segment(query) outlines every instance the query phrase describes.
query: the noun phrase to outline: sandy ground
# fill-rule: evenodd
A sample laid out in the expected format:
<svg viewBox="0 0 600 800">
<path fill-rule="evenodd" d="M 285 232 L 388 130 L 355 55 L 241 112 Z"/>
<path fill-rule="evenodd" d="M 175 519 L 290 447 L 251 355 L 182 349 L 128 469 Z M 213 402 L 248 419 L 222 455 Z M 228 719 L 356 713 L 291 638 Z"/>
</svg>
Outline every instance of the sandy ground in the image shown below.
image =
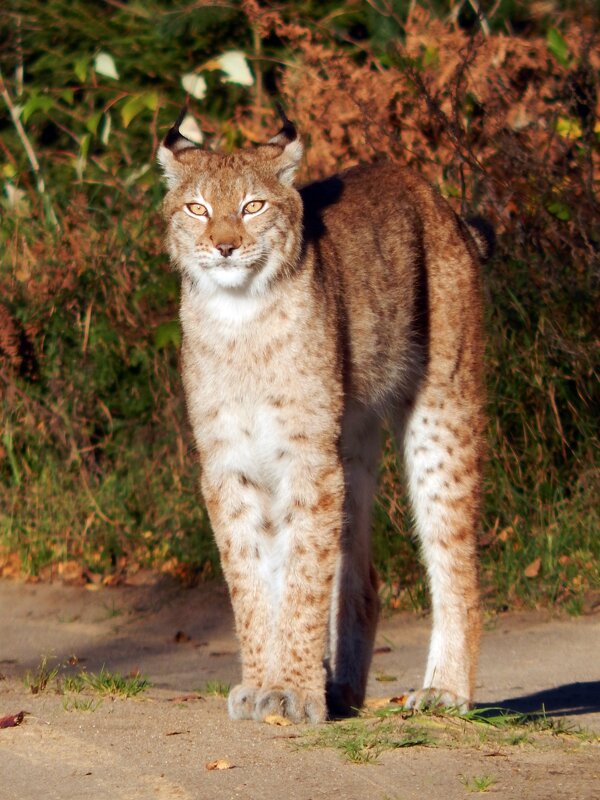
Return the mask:
<svg viewBox="0 0 600 800">
<path fill-rule="evenodd" d="M 103 799 L 120 800 L 229 798 L 311 800 L 320 798 L 393 800 L 470 798 L 469 777 L 490 776 L 494 782 L 487 793 L 503 798 L 581 800 L 600 800 L 600 741 L 547 736 L 542 744 L 499 747 L 487 744 L 452 747 L 415 747 L 384 752 L 377 764 L 351 765 L 335 749 L 298 747 L 307 734 L 305 726 L 276 727 L 249 722 L 229 722 L 224 698 L 180 699 L 212 681 L 237 682 L 239 670 L 227 591 L 218 584 L 188 590 L 169 583 L 154 583 L 149 575 L 147 585 L 91 590 L 57 584 L 30 584 L 0 580 L 0 717 L 24 710 L 30 713 L 20 727 L 0 729 L 0 800 Z M 496 617 L 485 627 L 477 701 L 530 712 L 545 707 L 547 713 L 600 734 L 600 613 L 574 619 L 529 613 Z M 64 697 L 52 689 L 33 696 L 22 683 L 25 672 L 36 668 L 43 653 L 63 662 L 75 655 L 90 673 L 102 668 L 127 674 L 139 669 L 154 685 L 138 699 L 104 700 L 94 712 L 65 710 Z M 373 665 L 369 696 L 393 696 L 421 683 L 429 632 L 429 620 L 398 614 L 381 622 Z M 208 771 L 206 763 L 227 758 L 233 769 Z M 395 681 L 377 682 L 380 675 L 395 676 Z"/>
</svg>

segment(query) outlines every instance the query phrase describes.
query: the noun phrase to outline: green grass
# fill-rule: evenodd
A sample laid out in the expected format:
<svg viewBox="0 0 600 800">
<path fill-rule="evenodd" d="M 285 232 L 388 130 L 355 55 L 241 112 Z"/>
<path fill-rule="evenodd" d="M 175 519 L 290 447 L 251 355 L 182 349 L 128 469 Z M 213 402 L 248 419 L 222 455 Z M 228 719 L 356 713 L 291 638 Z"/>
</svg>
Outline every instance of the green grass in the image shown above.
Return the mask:
<svg viewBox="0 0 600 800">
<path fill-rule="evenodd" d="M 429 732 L 422 726 L 399 726 L 393 722 L 381 720 L 369 723 L 362 718 L 345 722 L 335 722 L 324 725 L 316 732 L 309 734 L 299 746 L 332 748 L 338 751 L 346 761 L 357 764 L 377 763 L 384 752 L 389 750 L 419 746 L 429 746 L 434 744 Z"/>
<path fill-rule="evenodd" d="M 217 680 L 211 680 L 206 682 L 204 689 L 200 690 L 200 693 L 208 696 L 217 696 L 225 698 L 228 696 L 231 688 L 230 684 Z"/>
<path fill-rule="evenodd" d="M 43 654 L 37 667 L 34 671 L 27 671 L 23 678 L 23 682 L 26 688 L 33 694 L 38 694 L 47 690 L 50 686 L 55 681 L 60 669 L 60 665 L 51 665 L 51 657 Z"/>
<path fill-rule="evenodd" d="M 296 746 L 337 749 L 343 759 L 358 764 L 378 763 L 386 751 L 407 747 L 483 748 L 516 747 L 545 745 L 568 746 L 579 742 L 600 741 L 600 737 L 584 729 L 547 717 L 543 710 L 536 714 L 522 714 L 492 707 L 477 709 L 464 714 L 442 709 L 428 712 L 407 711 L 399 706 L 391 706 L 372 712 L 366 711 L 359 717 L 348 721 L 332 722 L 306 733 Z M 491 784 L 484 786 L 484 780 L 478 788 L 474 778 L 469 778 L 474 791 L 485 791 Z"/>
<path fill-rule="evenodd" d="M 409 719 L 414 716 L 434 720 L 444 720 L 448 723 L 459 722 L 466 725 L 466 730 L 479 730 L 484 737 L 493 731 L 526 734 L 549 732 L 557 735 L 588 739 L 590 735 L 600 741 L 600 737 L 596 737 L 588 731 L 569 721 L 548 716 L 543 706 L 539 711 L 527 713 L 513 711 L 507 708 L 490 706 L 486 707 L 478 707 L 465 712 L 460 712 L 453 708 L 444 708 L 436 707 L 429 710 L 415 712 L 407 711 L 399 705 L 391 705 L 375 710 L 374 716 L 385 718 L 392 716 Z"/>
<path fill-rule="evenodd" d="M 102 703 L 102 699 L 86 698 L 75 698 L 65 697 L 62 704 L 65 711 L 70 712 L 93 712 L 97 710 Z"/>
<path fill-rule="evenodd" d="M 54 691 L 65 695 L 82 693 L 87 691 L 102 696 L 120 697 L 125 698 L 134 697 L 146 691 L 152 684 L 148 679 L 138 674 L 124 676 L 117 672 L 110 672 L 104 665 L 98 673 L 89 672 L 84 669 L 74 672 L 70 671 L 72 667 L 71 659 L 64 663 L 50 663 L 57 660 L 43 655 L 35 671 L 27 671 L 23 678 L 24 685 L 35 695 L 45 691 Z M 84 705 L 88 702 L 82 701 Z"/>
<path fill-rule="evenodd" d="M 83 675 L 86 673 L 80 672 L 73 675 L 64 675 L 61 679 L 59 685 L 59 690 L 65 693 L 79 693 L 83 691 L 86 685 Z"/>
<path fill-rule="evenodd" d="M 151 686 L 151 682 L 147 679 L 139 675 L 134 675 L 124 676 L 119 673 L 109 671 L 103 666 L 99 673 L 95 673 L 81 672 L 80 676 L 83 682 L 83 687 L 101 696 L 106 696 L 128 698 L 137 696 L 147 690 Z"/>
<path fill-rule="evenodd" d="M 481 776 L 473 776 L 469 777 L 465 776 L 460 777 L 461 782 L 469 792 L 486 792 L 496 783 L 496 779 L 494 777 L 487 775 Z"/>
<path fill-rule="evenodd" d="M 117 607 L 113 600 L 110 605 L 106 603 L 102 604 L 105 610 L 105 619 L 112 619 L 122 615 L 123 611 Z"/>
</svg>

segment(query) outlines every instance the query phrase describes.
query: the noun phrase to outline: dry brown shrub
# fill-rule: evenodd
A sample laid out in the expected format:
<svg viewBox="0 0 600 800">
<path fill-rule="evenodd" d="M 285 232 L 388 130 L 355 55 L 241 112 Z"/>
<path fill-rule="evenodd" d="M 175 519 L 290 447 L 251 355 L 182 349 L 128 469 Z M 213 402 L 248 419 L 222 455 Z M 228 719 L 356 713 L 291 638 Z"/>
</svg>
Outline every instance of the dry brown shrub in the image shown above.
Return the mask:
<svg viewBox="0 0 600 800">
<path fill-rule="evenodd" d="M 308 144 L 304 175 L 315 179 L 345 166 L 385 156 L 401 164 L 415 167 L 440 186 L 458 210 L 475 209 L 492 220 L 498 233 L 513 236 L 512 256 L 527 258 L 531 247 L 555 256 L 567 249 L 576 263 L 597 263 L 597 245 L 590 240 L 590 227 L 599 210 L 595 192 L 600 175 L 600 151 L 594 126 L 600 115 L 600 103 L 596 83 L 600 62 L 600 51 L 594 45 L 594 32 L 575 20 L 565 22 L 564 37 L 570 49 L 569 65 L 560 64 L 550 51 L 545 36 L 472 35 L 451 21 L 436 18 L 416 3 L 404 25 L 405 41 L 392 47 L 392 66 L 384 66 L 365 44 L 343 48 L 325 28 L 287 21 L 272 9 L 266 14 L 255 0 L 247 0 L 243 7 L 262 37 L 273 34 L 286 44 L 286 61 L 280 72 L 280 86 L 289 114 L 297 123 Z M 238 110 L 238 118 L 257 140 L 266 115 L 263 106 Z"/>
</svg>

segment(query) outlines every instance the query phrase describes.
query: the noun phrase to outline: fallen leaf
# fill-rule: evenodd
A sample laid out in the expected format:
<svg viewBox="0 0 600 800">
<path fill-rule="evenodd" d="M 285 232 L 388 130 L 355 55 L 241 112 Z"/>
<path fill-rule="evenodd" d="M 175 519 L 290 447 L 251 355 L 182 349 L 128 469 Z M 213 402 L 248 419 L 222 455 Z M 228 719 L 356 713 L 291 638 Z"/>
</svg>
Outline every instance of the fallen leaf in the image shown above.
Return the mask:
<svg viewBox="0 0 600 800">
<path fill-rule="evenodd" d="M 271 714 L 266 716 L 264 720 L 266 724 L 278 726 L 288 726 L 292 724 L 290 720 L 280 715 L 275 714 Z"/>
<path fill-rule="evenodd" d="M 223 770 L 232 769 L 234 765 L 233 765 L 226 759 L 220 759 L 206 763 L 205 768 L 210 771 L 217 770 Z"/>
<path fill-rule="evenodd" d="M 392 648 L 391 647 L 386 645 L 387 646 L 383 646 L 377 647 L 373 650 L 374 655 L 387 653 L 392 652 Z"/>
<path fill-rule="evenodd" d="M 539 574 L 541 565 L 541 558 L 539 557 L 533 561 L 525 568 L 524 573 L 525 577 L 531 578 L 535 577 Z"/>
<path fill-rule="evenodd" d="M 77 583 L 83 586 L 86 582 L 81 565 L 77 561 L 71 560 L 70 561 L 59 562 L 57 569 L 59 575 L 65 582 L 72 583 Z"/>
<path fill-rule="evenodd" d="M 188 695 L 183 695 L 171 698 L 169 698 L 169 702 L 173 702 L 178 703 L 192 701 L 201 700 L 205 699 L 199 694 L 186 694 Z"/>
<path fill-rule="evenodd" d="M 500 531 L 497 536 L 497 539 L 502 542 L 506 542 L 511 534 L 515 532 L 512 526 L 508 526 Z"/>
<path fill-rule="evenodd" d="M 393 697 L 390 699 L 390 703 L 395 704 L 402 706 L 406 704 L 408 698 L 408 694 L 404 694 L 397 696 Z"/>
<path fill-rule="evenodd" d="M 381 682 L 393 682 L 397 680 L 397 677 L 392 675 L 381 673 L 380 673 L 375 676 L 376 681 Z"/>
<path fill-rule="evenodd" d="M 168 736 L 172 736 L 188 734 L 191 732 L 188 730 L 178 730 L 176 731 L 171 731 L 166 733 L 165 735 Z"/>
<path fill-rule="evenodd" d="M 16 714 L 5 716 L 0 719 L 0 728 L 9 728 L 19 726 L 23 721 L 24 717 L 27 712 L 21 711 Z"/>
</svg>

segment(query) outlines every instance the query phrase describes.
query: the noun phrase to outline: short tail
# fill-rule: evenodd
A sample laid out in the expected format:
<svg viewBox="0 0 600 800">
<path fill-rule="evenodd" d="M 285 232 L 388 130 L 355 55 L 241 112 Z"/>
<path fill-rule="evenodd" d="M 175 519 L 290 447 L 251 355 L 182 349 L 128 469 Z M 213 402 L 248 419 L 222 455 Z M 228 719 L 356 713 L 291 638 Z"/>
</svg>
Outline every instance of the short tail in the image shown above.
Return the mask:
<svg viewBox="0 0 600 800">
<path fill-rule="evenodd" d="M 494 253 L 496 244 L 496 239 L 493 227 L 489 221 L 479 216 L 469 216 L 463 220 L 476 246 L 481 261 L 484 262 L 488 261 Z"/>
</svg>

